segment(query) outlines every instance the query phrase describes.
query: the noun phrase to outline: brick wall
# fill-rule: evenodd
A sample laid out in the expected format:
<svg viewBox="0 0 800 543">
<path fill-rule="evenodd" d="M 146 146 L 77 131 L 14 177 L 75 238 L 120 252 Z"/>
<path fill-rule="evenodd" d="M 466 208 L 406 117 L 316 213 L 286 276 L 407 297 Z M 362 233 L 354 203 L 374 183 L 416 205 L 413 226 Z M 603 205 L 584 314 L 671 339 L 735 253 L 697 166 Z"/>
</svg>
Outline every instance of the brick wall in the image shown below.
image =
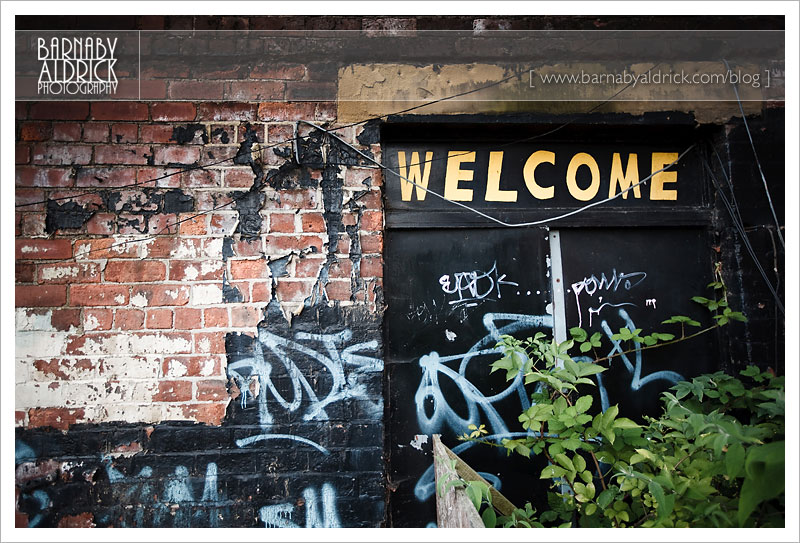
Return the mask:
<svg viewBox="0 0 800 543">
<path fill-rule="evenodd" d="M 336 107 L 333 103 L 42 102 L 17 104 L 16 204 L 16 229 L 16 391 L 18 524 L 43 526 L 82 523 L 101 525 L 377 525 L 382 520 L 382 362 L 380 341 L 382 218 L 380 171 L 361 164 L 336 141 L 293 121 L 300 118 L 335 126 Z M 349 127 L 339 135 L 380 160 L 377 142 L 358 143 L 362 128 Z M 295 150 L 290 141 L 297 129 L 307 139 Z M 191 502 L 192 508 L 168 509 L 181 501 Z M 53 476 L 69 484 L 52 486 Z"/>
</svg>

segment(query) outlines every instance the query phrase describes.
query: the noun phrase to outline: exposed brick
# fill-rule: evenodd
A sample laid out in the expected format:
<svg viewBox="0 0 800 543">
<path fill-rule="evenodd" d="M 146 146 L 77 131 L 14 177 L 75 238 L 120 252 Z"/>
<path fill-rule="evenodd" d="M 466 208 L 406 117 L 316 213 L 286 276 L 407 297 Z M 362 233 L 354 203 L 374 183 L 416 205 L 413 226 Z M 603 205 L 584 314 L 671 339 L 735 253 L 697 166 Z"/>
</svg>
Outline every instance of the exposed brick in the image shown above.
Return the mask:
<svg viewBox="0 0 800 543">
<path fill-rule="evenodd" d="M 276 81 L 231 81 L 229 90 L 226 94 L 225 99 L 241 101 L 278 100 L 284 98 L 284 83 Z"/>
<path fill-rule="evenodd" d="M 76 142 L 81 140 L 82 128 L 80 124 L 76 123 L 57 123 L 53 125 L 53 140 L 58 141 Z"/>
<path fill-rule="evenodd" d="M 314 102 L 265 102 L 258 105 L 258 118 L 263 121 L 294 121 L 314 118 L 315 106 Z"/>
<path fill-rule="evenodd" d="M 212 425 L 220 425 L 225 417 L 226 407 L 226 403 L 205 403 L 201 404 L 192 404 L 179 406 L 185 418 L 193 419 L 200 423 L 204 423 Z"/>
<path fill-rule="evenodd" d="M 383 227 L 383 216 L 382 212 L 378 211 L 365 211 L 362 216 L 361 229 L 367 231 L 381 231 Z"/>
<path fill-rule="evenodd" d="M 113 124 L 111 131 L 111 142 L 115 144 L 126 143 L 136 143 L 138 139 L 138 124 Z"/>
<path fill-rule="evenodd" d="M 183 173 L 181 176 L 182 180 L 182 186 L 190 188 L 196 188 L 219 187 L 222 185 L 221 180 L 221 172 L 217 170 L 200 169 L 196 169 L 191 171 Z"/>
<path fill-rule="evenodd" d="M 98 259 L 117 258 L 133 258 L 138 256 L 138 247 L 136 243 L 125 243 L 106 238 L 107 239 L 85 240 L 76 240 L 74 250 L 74 255 L 76 259 L 90 259 L 94 260 Z"/>
<path fill-rule="evenodd" d="M 318 252 L 322 252 L 322 239 L 318 236 L 307 235 L 295 236 L 290 236 L 268 235 L 265 239 L 265 250 L 269 253 L 273 252 L 296 251 L 307 249 L 313 247 Z"/>
<path fill-rule="evenodd" d="M 167 381 L 160 381 L 158 385 L 158 390 L 153 396 L 153 402 L 182 402 L 191 400 L 192 396 L 192 384 L 190 381 L 178 380 L 171 380 Z"/>
<path fill-rule="evenodd" d="M 376 190 L 371 190 L 361 196 L 358 200 L 358 204 L 369 210 L 382 210 L 382 202 L 380 193 Z"/>
<path fill-rule="evenodd" d="M 189 165 L 200 161 L 200 146 L 172 146 L 163 146 L 155 148 L 155 163 L 167 165 L 170 164 L 182 164 Z"/>
<path fill-rule="evenodd" d="M 178 220 L 180 221 L 179 228 L 180 235 L 205 235 L 207 232 L 206 224 L 208 217 L 207 215 L 185 214 L 181 214 Z"/>
<path fill-rule="evenodd" d="M 149 146 L 143 145 L 99 145 L 95 147 L 95 164 L 115 164 L 138 165 L 147 165 L 148 161 L 147 155 L 152 155 L 151 150 Z"/>
<path fill-rule="evenodd" d="M 230 262 L 231 276 L 234 279 L 254 279 L 268 277 L 269 275 L 269 268 L 265 259 L 260 259 L 256 260 L 236 260 Z"/>
<path fill-rule="evenodd" d="M 216 379 L 214 380 L 203 380 L 197 381 L 197 400 L 202 401 L 216 401 L 223 400 L 229 397 L 225 380 Z"/>
<path fill-rule="evenodd" d="M 221 361 L 219 356 L 211 355 L 189 355 L 187 356 L 175 356 L 165 357 L 162 366 L 162 375 L 165 377 L 195 377 L 202 376 L 209 377 L 221 374 Z"/>
<path fill-rule="evenodd" d="M 295 276 L 298 278 L 314 278 L 318 277 L 321 269 L 326 259 L 322 258 L 306 257 L 307 258 L 302 258 L 296 261 L 295 266 Z"/>
<path fill-rule="evenodd" d="M 99 283 L 101 279 L 100 266 L 96 263 L 63 263 L 39 265 L 38 273 L 39 283 L 65 284 L 82 283 Z"/>
<path fill-rule="evenodd" d="M 282 279 L 277 280 L 276 294 L 281 301 L 303 301 L 311 295 L 313 285 L 313 281 L 305 281 Z"/>
<path fill-rule="evenodd" d="M 232 125 L 209 125 L 208 130 L 211 144 L 216 144 L 233 145 L 236 141 L 236 126 Z"/>
<path fill-rule="evenodd" d="M 350 278 L 352 271 L 352 261 L 344 258 L 340 258 L 333 262 L 329 269 L 329 277 L 333 279 L 334 278 Z"/>
<path fill-rule="evenodd" d="M 190 121 L 194 120 L 197 112 L 195 105 L 187 102 L 160 102 L 151 104 L 151 116 L 153 121 Z"/>
<path fill-rule="evenodd" d="M 176 234 L 180 225 L 177 221 L 176 216 L 167 214 L 156 214 L 148 217 L 147 233 L 151 235 L 168 234 Z"/>
<path fill-rule="evenodd" d="M 71 169 L 63 168 L 52 168 L 30 167 L 19 166 L 15 170 L 15 185 L 21 187 L 58 187 L 60 188 L 73 186 L 74 182 L 72 175 Z"/>
<path fill-rule="evenodd" d="M 74 306 L 119 306 L 128 304 L 128 286 L 123 286 L 102 284 L 95 285 L 70 285 L 70 303 Z"/>
<path fill-rule="evenodd" d="M 48 122 L 35 121 L 33 122 L 26 122 L 21 124 L 20 127 L 19 139 L 22 141 L 45 141 L 51 139 L 52 133 L 52 124 Z"/>
<path fill-rule="evenodd" d="M 88 331 L 105 330 L 110 330 L 113 324 L 114 312 L 110 309 L 85 309 L 83 312 L 83 328 Z"/>
<path fill-rule="evenodd" d="M 254 182 L 254 175 L 252 171 L 248 169 L 226 169 L 224 175 L 224 183 L 226 187 L 246 188 L 252 186 Z"/>
<path fill-rule="evenodd" d="M 31 105 L 29 118 L 33 119 L 56 120 L 85 120 L 89 114 L 89 102 L 55 101 L 50 102 L 39 102 Z"/>
<path fill-rule="evenodd" d="M 223 83 L 220 81 L 173 81 L 169 83 L 168 92 L 168 98 L 173 99 L 202 100 L 220 100 L 224 98 L 223 89 Z M 201 115 L 200 118 L 206 118 Z"/>
<path fill-rule="evenodd" d="M 39 144 L 34 144 L 31 157 L 32 164 L 71 165 L 82 165 L 90 163 L 92 156 L 92 149 L 88 146 L 80 146 L 61 144 Z"/>
<path fill-rule="evenodd" d="M 295 213 L 273 213 L 269 215 L 269 232 L 280 233 L 295 233 Z"/>
<path fill-rule="evenodd" d="M 202 243 L 200 239 L 176 239 L 172 237 L 160 237 L 155 239 L 147 245 L 147 253 L 150 258 L 197 258 L 201 253 L 201 249 Z"/>
<path fill-rule="evenodd" d="M 95 527 L 94 518 L 93 514 L 89 512 L 85 512 L 77 515 L 66 515 L 60 518 L 58 524 L 58 528 L 90 528 Z"/>
<path fill-rule="evenodd" d="M 204 325 L 206 328 L 223 327 L 228 327 L 229 323 L 228 316 L 228 307 L 215 307 L 213 308 L 208 308 L 203 310 L 204 314 Z"/>
<path fill-rule="evenodd" d="M 316 106 L 315 117 L 316 121 L 328 122 L 332 122 L 336 121 L 338 114 L 337 102 L 318 102 Z"/>
<path fill-rule="evenodd" d="M 138 102 L 118 101 L 112 102 L 92 102 L 91 109 L 92 118 L 96 120 L 117 120 L 144 121 L 148 120 L 149 113 L 147 104 Z"/>
<path fill-rule="evenodd" d="M 267 281 L 261 282 L 253 282 L 251 289 L 251 301 L 255 303 L 256 302 L 269 302 L 271 299 L 271 282 Z"/>
<path fill-rule="evenodd" d="M 73 409 L 56 407 L 49 407 L 47 408 L 36 408 L 28 410 L 29 423 L 29 427 L 52 427 L 61 430 L 67 430 L 69 426 L 83 420 L 85 416 L 85 410 L 82 408 Z"/>
<path fill-rule="evenodd" d="M 15 242 L 15 252 L 16 258 L 21 260 L 40 259 L 63 259 L 72 257 L 72 246 L 71 241 L 67 239 L 45 240 L 17 239 Z"/>
<path fill-rule="evenodd" d="M 32 263 L 18 262 L 15 262 L 15 283 L 27 283 L 34 282 L 36 277 L 36 265 Z"/>
<path fill-rule="evenodd" d="M 150 187 L 154 186 L 175 188 L 180 186 L 180 170 L 175 168 L 139 168 L 137 172 L 137 183 L 141 185 Z"/>
<path fill-rule="evenodd" d="M 119 187 L 136 184 L 136 173 L 135 169 L 127 168 L 82 168 L 77 175 L 77 186 L 82 187 L 101 187 L 106 188 Z"/>
<path fill-rule="evenodd" d="M 170 281 L 195 281 L 222 280 L 224 272 L 224 267 L 223 262 L 210 260 L 196 261 L 172 260 L 170 263 Z"/>
<path fill-rule="evenodd" d="M 246 103 L 202 103 L 197 105 L 197 118 L 207 121 L 253 121 L 257 119 L 256 108 L 256 104 Z"/>
<path fill-rule="evenodd" d="M 349 280 L 331 280 L 326 284 L 324 288 L 327 295 L 328 299 L 336 301 L 349 301 L 351 297 L 351 284 Z"/>
<path fill-rule="evenodd" d="M 157 308 L 159 309 L 151 309 L 147 310 L 145 320 L 146 328 L 153 329 L 168 329 L 173 327 L 173 313 L 171 309 Z"/>
<path fill-rule="evenodd" d="M 105 280 L 109 282 L 124 283 L 147 282 L 154 282 L 166 280 L 166 265 L 162 262 L 147 260 L 112 260 L 107 263 L 105 270 Z"/>
<path fill-rule="evenodd" d="M 364 254 L 373 253 L 381 254 L 383 250 L 383 237 L 381 233 L 373 234 L 368 234 L 364 233 L 360 235 L 361 249 Z"/>
<path fill-rule="evenodd" d="M 231 282 L 230 286 L 240 292 L 242 296 L 242 303 L 248 303 L 252 300 L 249 299 L 250 281 L 235 281 Z"/>
<path fill-rule="evenodd" d="M 366 256 L 362 258 L 360 266 L 360 272 L 362 277 L 372 277 L 383 278 L 383 271 L 382 258 L 379 256 Z"/>
<path fill-rule="evenodd" d="M 41 237 L 46 235 L 46 215 L 43 213 L 24 213 L 21 218 L 19 235 L 27 237 Z M 56 232 L 60 233 L 61 229 L 57 229 Z"/>
<path fill-rule="evenodd" d="M 379 170 L 372 169 L 352 168 L 347 168 L 344 175 L 344 187 L 363 189 L 367 187 L 377 186 L 374 182 L 376 176 Z"/>
<path fill-rule="evenodd" d="M 305 66 L 301 65 L 274 64 L 270 63 L 256 66 L 250 72 L 250 79 L 257 79 L 282 80 L 302 80 L 306 72 Z"/>
<path fill-rule="evenodd" d="M 195 347 L 195 352 L 198 353 L 225 354 L 225 332 L 205 332 L 203 333 L 194 333 Z"/>
<path fill-rule="evenodd" d="M 144 311 L 137 309 L 116 309 L 115 316 L 114 327 L 121 330 L 138 330 L 143 328 L 145 315 Z"/>
<path fill-rule="evenodd" d="M 317 191 L 313 190 L 295 189 L 284 190 L 272 197 L 267 199 L 264 209 L 288 209 L 292 210 L 301 209 L 313 209 L 317 207 Z"/>
<path fill-rule="evenodd" d="M 109 140 L 109 125 L 105 123 L 86 123 L 83 127 L 83 141 L 93 143 L 107 143 Z"/>
<path fill-rule="evenodd" d="M 184 330 L 198 330 L 203 327 L 202 320 L 202 310 L 193 308 L 177 307 L 174 314 L 174 322 L 175 329 Z"/>
<path fill-rule="evenodd" d="M 231 308 L 231 327 L 252 327 L 257 325 L 262 318 L 261 312 L 258 308 L 250 306 L 235 306 Z"/>
<path fill-rule="evenodd" d="M 31 160 L 31 150 L 29 145 L 25 145 L 17 144 L 15 147 L 15 164 L 29 164 Z"/>
<path fill-rule="evenodd" d="M 174 128 L 172 125 L 164 125 L 153 124 L 149 125 L 145 125 L 141 127 L 141 143 L 169 143 L 172 137 Z"/>
<path fill-rule="evenodd" d="M 322 213 L 305 213 L 301 215 L 302 232 L 306 232 L 319 233 L 326 232 L 326 226 Z"/>
<path fill-rule="evenodd" d="M 173 306 L 186 305 L 189 300 L 189 287 L 184 285 L 174 284 L 176 285 L 146 285 L 136 286 L 132 288 L 131 297 L 131 303 L 134 305 L 141 304 L 152 307 L 157 306 Z"/>
<path fill-rule="evenodd" d="M 258 239 L 245 240 L 241 240 L 233 244 L 234 255 L 241 257 L 246 257 L 263 256 L 263 245 L 262 241 L 259 237 Z"/>
<path fill-rule="evenodd" d="M 214 235 L 224 234 L 225 235 L 231 235 L 234 231 L 235 227 L 238 222 L 238 215 L 234 213 L 214 213 L 211 217 L 209 234 Z"/>
<path fill-rule="evenodd" d="M 86 224 L 86 230 L 87 234 L 108 235 L 114 234 L 116 222 L 116 215 L 111 213 L 97 213 L 92 216 Z"/>
</svg>

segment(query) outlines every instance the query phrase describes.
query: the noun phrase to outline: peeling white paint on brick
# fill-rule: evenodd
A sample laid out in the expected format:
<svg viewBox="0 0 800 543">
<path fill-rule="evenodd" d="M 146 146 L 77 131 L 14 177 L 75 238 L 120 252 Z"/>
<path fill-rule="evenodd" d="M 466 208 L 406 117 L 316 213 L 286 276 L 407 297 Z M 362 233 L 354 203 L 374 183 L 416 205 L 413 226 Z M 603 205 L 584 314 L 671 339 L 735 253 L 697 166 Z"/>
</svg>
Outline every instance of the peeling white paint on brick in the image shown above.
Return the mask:
<svg viewBox="0 0 800 543">
<path fill-rule="evenodd" d="M 205 253 L 208 258 L 217 259 L 222 259 L 223 238 L 215 238 L 206 241 L 205 249 Z"/>
<path fill-rule="evenodd" d="M 50 281 L 55 279 L 72 278 L 77 277 L 80 270 L 77 266 L 65 266 L 63 267 L 54 267 L 41 269 L 41 279 L 45 281 Z"/>
<path fill-rule="evenodd" d="M 18 330 L 15 335 L 15 344 L 16 356 L 19 358 L 47 358 L 63 355 L 69 333 L 65 332 L 31 332 Z"/>
<path fill-rule="evenodd" d="M 192 281 L 196 279 L 198 277 L 199 273 L 197 269 L 193 266 L 188 266 L 185 270 L 185 275 L 186 279 Z"/>
<path fill-rule="evenodd" d="M 180 291 L 180 289 L 177 289 L 173 290 L 165 290 L 164 293 L 168 296 L 175 300 L 177 299 Z"/>
<path fill-rule="evenodd" d="M 198 257 L 198 246 L 190 239 L 185 240 L 181 240 L 177 247 L 170 252 L 170 258 L 179 259 L 192 259 Z M 221 249 L 220 251 L 220 259 L 221 257 Z"/>
<path fill-rule="evenodd" d="M 177 377 L 181 377 L 186 375 L 188 371 L 186 365 L 178 360 L 173 359 L 169 361 L 167 371 L 165 377 L 173 378 Z"/>
<path fill-rule="evenodd" d="M 147 297 L 144 292 L 140 292 L 130 298 L 130 304 L 137 307 L 145 307 L 149 304 Z"/>
<path fill-rule="evenodd" d="M 157 379 L 160 372 L 161 362 L 161 358 L 155 357 L 121 357 L 119 358 L 104 358 L 103 361 L 104 370 L 103 374 L 106 379 L 115 380 L 144 379 Z"/>
<path fill-rule="evenodd" d="M 222 303 L 222 291 L 221 286 L 214 284 L 204 284 L 200 285 L 192 285 L 192 305 L 196 306 L 211 305 Z"/>
<path fill-rule="evenodd" d="M 98 418 L 104 421 L 109 422 L 146 423 L 156 423 L 162 421 L 162 406 L 148 402 L 136 403 L 120 403 L 122 402 L 102 406 L 101 413 L 98 413 Z"/>
<path fill-rule="evenodd" d="M 209 352 L 210 350 L 210 340 L 207 338 L 202 338 L 198 343 L 198 350 L 201 352 Z"/>
<path fill-rule="evenodd" d="M 211 358 L 213 359 L 208 359 L 203 361 L 203 366 L 200 372 L 202 376 L 209 376 L 213 374 L 215 366 L 215 359 Z"/>
<path fill-rule="evenodd" d="M 189 353 L 192 349 L 191 341 L 181 337 L 169 337 L 159 333 L 157 334 L 133 335 L 129 338 L 130 352 L 136 354 L 170 354 Z"/>
<path fill-rule="evenodd" d="M 98 329 L 101 325 L 95 315 L 87 315 L 84 321 L 84 330 L 89 331 Z"/>
<path fill-rule="evenodd" d="M 16 358 L 15 361 L 15 384 L 24 383 L 30 381 L 30 360 L 20 359 Z"/>
<path fill-rule="evenodd" d="M 120 294 L 121 295 L 117 295 L 114 299 L 117 304 L 123 304 L 125 301 L 125 296 Z"/>
<path fill-rule="evenodd" d="M 201 274 L 205 274 L 212 273 L 221 269 L 223 264 L 222 260 L 204 260 L 201 264 Z"/>
<path fill-rule="evenodd" d="M 51 322 L 52 314 L 52 310 L 34 310 L 23 308 L 17 308 L 15 312 L 15 325 L 17 331 L 54 331 Z"/>
<path fill-rule="evenodd" d="M 92 335 L 85 336 L 83 343 L 80 347 L 76 348 L 76 354 L 93 355 L 103 355 L 129 352 L 128 334 L 117 334 L 96 336 Z"/>
</svg>

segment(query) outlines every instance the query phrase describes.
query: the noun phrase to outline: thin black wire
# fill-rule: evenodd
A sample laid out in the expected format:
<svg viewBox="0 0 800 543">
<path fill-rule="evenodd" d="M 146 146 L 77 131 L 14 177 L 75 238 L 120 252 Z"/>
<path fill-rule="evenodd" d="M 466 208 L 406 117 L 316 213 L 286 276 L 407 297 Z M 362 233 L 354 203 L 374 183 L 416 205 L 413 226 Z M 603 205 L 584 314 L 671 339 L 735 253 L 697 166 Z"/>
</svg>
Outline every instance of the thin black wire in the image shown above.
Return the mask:
<svg viewBox="0 0 800 543">
<path fill-rule="evenodd" d="M 734 226 L 742 239 L 744 245 L 754 262 L 761 275 L 763 280 L 775 299 L 776 305 L 781 313 L 785 315 L 785 310 L 782 302 L 780 298 L 759 261 L 742 225 L 737 217 L 736 211 L 732 207 L 730 202 L 718 182 L 707 160 L 703 156 L 703 163 L 719 195 L 732 219 Z"/>
</svg>

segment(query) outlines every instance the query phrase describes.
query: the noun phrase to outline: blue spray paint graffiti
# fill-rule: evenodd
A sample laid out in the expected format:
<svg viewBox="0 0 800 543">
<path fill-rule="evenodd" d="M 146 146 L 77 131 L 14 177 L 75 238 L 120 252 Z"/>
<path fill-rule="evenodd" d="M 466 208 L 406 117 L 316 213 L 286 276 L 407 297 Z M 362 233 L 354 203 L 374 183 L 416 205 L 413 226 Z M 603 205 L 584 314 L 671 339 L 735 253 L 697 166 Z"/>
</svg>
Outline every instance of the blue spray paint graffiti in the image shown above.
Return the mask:
<svg viewBox="0 0 800 543">
<path fill-rule="evenodd" d="M 305 528 L 339 528 L 341 525 L 336 507 L 336 493 L 334 487 L 328 483 L 322 486 L 321 499 L 318 499 L 316 490 L 312 487 L 306 488 L 303 492 L 303 498 L 305 506 Z M 266 527 L 279 528 L 296 528 L 301 527 L 292 520 L 295 507 L 290 502 L 261 507 L 259 514 L 260 519 L 264 522 Z"/>
</svg>

